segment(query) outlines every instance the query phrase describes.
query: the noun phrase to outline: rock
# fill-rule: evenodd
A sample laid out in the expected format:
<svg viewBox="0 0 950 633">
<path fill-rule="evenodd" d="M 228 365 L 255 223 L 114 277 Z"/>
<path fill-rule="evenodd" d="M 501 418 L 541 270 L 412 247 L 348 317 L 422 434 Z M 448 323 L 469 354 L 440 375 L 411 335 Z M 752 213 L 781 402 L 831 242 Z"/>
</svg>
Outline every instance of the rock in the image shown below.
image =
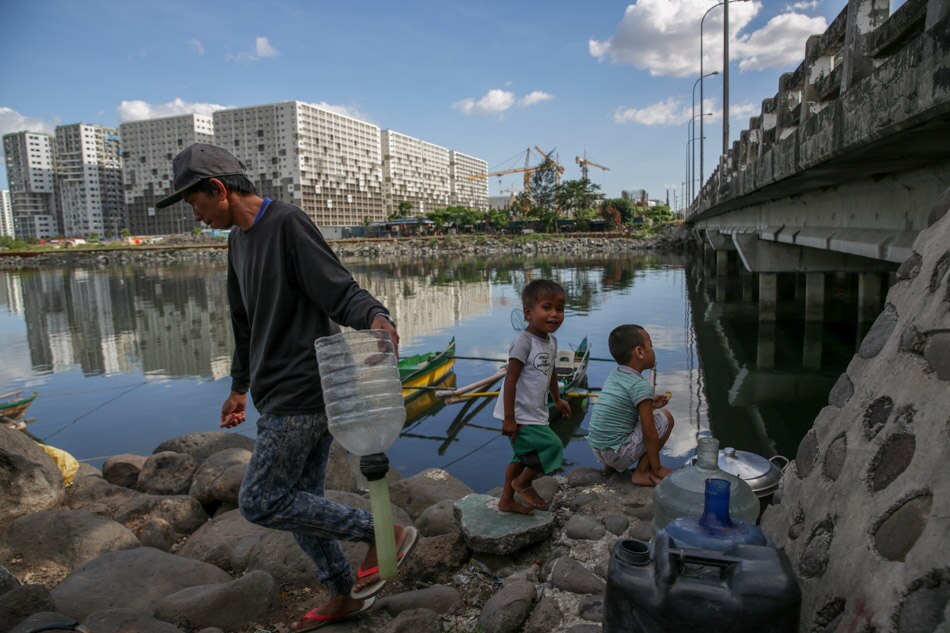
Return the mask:
<svg viewBox="0 0 950 633">
<path fill-rule="evenodd" d="M 216 627 L 207 627 L 198 631 L 198 633 L 223 633 L 225 632 L 221 629 Z"/>
<path fill-rule="evenodd" d="M 330 500 L 348 506 L 370 512 L 371 508 L 369 499 L 356 494 L 333 490 L 327 490 L 324 496 Z M 413 525 L 412 518 L 401 508 L 395 505 L 391 504 L 391 509 L 393 521 L 398 524 L 405 525 Z"/>
<path fill-rule="evenodd" d="M 393 619 L 385 629 L 386 633 L 442 633 L 442 628 L 438 612 L 428 608 L 419 608 L 402 612 Z"/>
<path fill-rule="evenodd" d="M 604 604 L 602 596 L 591 596 L 581 600 L 578 611 L 578 615 L 583 619 L 592 622 L 601 622 L 603 619 L 603 608 Z"/>
<path fill-rule="evenodd" d="M 549 537 L 554 529 L 554 514 L 546 511 L 537 511 L 532 515 L 499 512 L 497 508 L 497 499 L 486 495 L 472 494 L 456 502 L 454 506 L 455 514 L 462 531 L 465 541 L 472 550 L 491 554 L 506 555 Z"/>
<path fill-rule="evenodd" d="M 396 482 L 390 486 L 390 495 L 393 503 L 403 509 L 414 519 L 419 517 L 425 509 L 441 501 L 449 499 L 454 501 L 473 493 L 472 489 L 443 470 L 432 468 L 421 472 L 411 477 Z"/>
<path fill-rule="evenodd" d="M 627 538 L 649 542 L 653 538 L 654 532 L 651 522 L 646 520 L 640 520 L 635 523 L 628 529 L 626 534 Z"/>
<path fill-rule="evenodd" d="M 69 621 L 69 617 L 57 612 L 49 611 L 40 611 L 42 612 L 34 613 L 9 630 L 8 633 L 27 633 L 44 625 Z M 3 591 L 0 591 L 0 595 L 2 595 Z M 4 619 L 1 615 L 0 619 Z"/>
<path fill-rule="evenodd" d="M 152 454 L 147 460 L 138 478 L 137 489 L 142 492 L 163 495 L 171 495 L 186 494 L 190 487 L 191 480 L 197 468 L 197 462 L 190 454 L 167 451 Z"/>
<path fill-rule="evenodd" d="M 207 563 L 226 571 L 238 571 L 232 568 L 232 561 L 235 550 L 243 548 L 249 550 L 268 529 L 251 523 L 244 519 L 239 510 L 232 510 L 216 517 L 205 524 L 191 536 L 178 553 L 181 556 Z"/>
<path fill-rule="evenodd" d="M 570 501 L 570 508 L 576 511 L 579 510 L 585 506 L 600 500 L 600 495 L 591 491 L 586 492 L 582 492 L 578 494 Z"/>
<path fill-rule="evenodd" d="M 202 463 L 213 454 L 227 449 L 236 448 L 247 450 L 253 452 L 255 441 L 252 439 L 234 432 L 211 431 L 186 434 L 166 441 L 154 449 L 153 454 L 168 451 L 187 454 L 193 457 L 198 464 Z"/>
<path fill-rule="evenodd" d="M 87 463 L 80 463 L 79 467 L 74 476 L 74 482 L 80 478 L 89 477 L 102 477 L 101 471 L 92 466 Z"/>
<path fill-rule="evenodd" d="M 602 633 L 602 627 L 597 625 L 589 624 L 577 624 L 572 626 L 567 629 L 566 633 Z"/>
<path fill-rule="evenodd" d="M 559 489 L 559 485 L 556 478 L 552 476 L 543 476 L 536 479 L 532 482 L 532 486 L 544 500 L 550 502 L 553 500 Z"/>
<path fill-rule="evenodd" d="M 499 499 L 503 491 L 503 487 L 499 486 L 488 490 L 485 494 Z"/>
<path fill-rule="evenodd" d="M 128 608 L 145 613 L 152 613 L 158 602 L 165 597 L 186 588 L 208 584 L 229 582 L 231 578 L 227 573 L 211 565 L 166 553 L 153 548 L 140 547 L 132 550 L 107 553 L 81 566 L 64 579 L 52 592 L 58 610 L 80 620 L 95 612 L 117 608 Z"/>
<path fill-rule="evenodd" d="M 377 609 L 387 611 L 394 616 L 405 611 L 424 608 L 435 610 L 439 613 L 455 613 L 463 604 L 459 592 L 452 587 L 444 585 L 437 585 L 423 589 L 390 595 L 378 600 Z"/>
<path fill-rule="evenodd" d="M 236 571 L 243 570 L 249 572 L 257 570 L 267 572 L 281 585 L 291 585 L 297 587 L 311 586 L 319 583 L 315 565 L 298 544 L 291 532 L 266 529 L 256 540 L 249 540 L 233 550 L 231 564 L 232 569 Z M 341 542 L 347 558 L 352 564 L 361 560 L 363 556 L 356 552 L 365 552 L 365 544 Z"/>
<path fill-rule="evenodd" d="M 460 529 L 456 521 L 454 511 L 454 500 L 443 500 L 429 507 L 418 517 L 414 523 L 419 532 L 423 536 L 435 536 L 457 532 Z"/>
<path fill-rule="evenodd" d="M 356 493 L 361 490 L 357 477 L 346 450 L 340 444 L 334 440 L 331 445 L 325 473 L 325 489 Z"/>
<path fill-rule="evenodd" d="M 140 547 L 140 542 L 129 529 L 112 520 L 85 511 L 52 510 L 37 513 L 22 517 L 10 524 L 0 538 L 0 550 L 8 556 L 18 556 L 26 566 L 52 562 L 72 569 L 105 553 Z"/>
<path fill-rule="evenodd" d="M 604 519 L 604 526 L 606 530 L 615 535 L 620 536 L 628 528 L 630 521 L 625 517 L 617 516 L 609 516 Z"/>
<path fill-rule="evenodd" d="M 36 512 L 53 508 L 59 506 L 65 498 L 65 490 L 63 478 L 54 460 L 33 441 L 23 433 L 0 425 L 0 509 L 0 530 L 17 518 Z"/>
<path fill-rule="evenodd" d="M 86 618 L 83 624 L 87 629 L 96 633 L 180 633 L 179 629 L 175 626 L 131 609 L 123 608 L 118 608 L 95 612 Z"/>
<path fill-rule="evenodd" d="M 445 580 L 466 563 L 469 559 L 471 552 L 460 532 L 432 537 L 421 537 L 412 553 L 402 566 L 405 570 L 406 576 L 418 581 L 437 582 Z"/>
<path fill-rule="evenodd" d="M 185 535 L 193 533 L 208 521 L 208 517 L 198 500 L 188 495 L 141 495 L 119 506 L 114 514 L 113 518 L 135 532 L 139 526 L 151 520 L 158 520 L 167 523 L 176 534 Z"/>
<path fill-rule="evenodd" d="M 557 628 L 562 623 L 563 617 L 557 601 L 554 597 L 547 595 L 541 599 L 533 610 L 527 624 L 524 629 L 525 633 L 549 633 Z"/>
<path fill-rule="evenodd" d="M 0 595 L 1 595 L 17 587 L 21 584 L 16 576 L 5 567 L 0 566 Z"/>
<path fill-rule="evenodd" d="M 581 467 L 574 469 L 567 474 L 567 485 L 571 487 L 580 487 L 587 486 L 602 482 L 604 478 L 602 471 L 598 469 Z"/>
<path fill-rule="evenodd" d="M 17 587 L 0 595 L 0 631 L 8 631 L 20 623 L 30 615 L 40 612 L 51 612 L 57 609 L 49 590 L 41 585 L 28 584 Z"/>
<path fill-rule="evenodd" d="M 109 483 L 98 477 L 86 477 L 78 479 L 74 479 L 73 483 L 66 491 L 66 505 L 72 510 L 82 510 L 103 516 L 112 517 L 117 508 L 126 502 L 141 495 L 139 492 Z"/>
<path fill-rule="evenodd" d="M 605 582 L 573 559 L 568 557 L 562 557 L 555 560 L 551 566 L 550 581 L 556 588 L 572 593 L 583 594 L 603 594 L 605 587 Z"/>
<path fill-rule="evenodd" d="M 252 455 L 251 451 L 237 448 L 232 448 L 214 453 L 201 463 L 194 474 L 188 494 L 195 498 L 203 504 L 207 505 L 224 502 L 237 503 L 239 489 L 245 471 Z"/>
<path fill-rule="evenodd" d="M 102 471 L 102 477 L 108 482 L 114 485 L 122 486 L 128 488 L 135 488 L 139 474 L 148 458 L 145 456 L 130 454 L 122 454 L 107 458 L 103 464 Z"/>
<path fill-rule="evenodd" d="M 605 526 L 598 520 L 588 516 L 579 514 L 574 514 L 568 521 L 565 527 L 565 532 L 568 538 L 587 540 L 599 540 L 605 533 Z"/>
<path fill-rule="evenodd" d="M 520 582 L 504 587 L 490 598 L 482 608 L 478 621 L 478 628 L 484 633 L 513 633 L 520 630 L 528 616 L 537 594 L 534 584 L 529 582 Z"/>
<path fill-rule="evenodd" d="M 215 626 L 233 629 L 239 629 L 280 605 L 280 593 L 278 585 L 270 574 L 262 571 L 252 571 L 238 579 L 230 582 L 187 588 L 165 597 L 156 605 L 154 613 L 156 618 L 192 628 Z"/>
<path fill-rule="evenodd" d="M 136 523 L 133 532 L 138 538 L 144 547 L 152 547 L 163 551 L 170 552 L 178 541 L 179 536 L 171 526 L 164 519 L 149 517 L 143 517 L 142 521 Z"/>
</svg>

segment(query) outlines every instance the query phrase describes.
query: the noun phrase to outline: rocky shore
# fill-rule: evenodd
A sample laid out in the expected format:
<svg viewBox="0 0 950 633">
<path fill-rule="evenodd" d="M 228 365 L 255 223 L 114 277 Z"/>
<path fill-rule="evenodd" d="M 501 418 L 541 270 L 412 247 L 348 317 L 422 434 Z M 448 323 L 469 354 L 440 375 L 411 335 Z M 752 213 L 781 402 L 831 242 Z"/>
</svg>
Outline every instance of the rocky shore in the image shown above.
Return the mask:
<svg viewBox="0 0 950 633">
<path fill-rule="evenodd" d="M 326 597 L 312 565 L 290 534 L 247 523 L 236 508 L 238 490 L 254 441 L 230 432 L 193 433 L 164 442 L 150 455 L 119 455 L 106 460 L 101 471 L 84 464 L 68 488 L 53 460 L 23 433 L 0 427 L 0 566 L 0 631 L 23 633 L 45 622 L 76 619 L 96 633 L 200 631 L 205 633 L 266 631 L 285 633 L 291 623 Z M 539 478 L 536 487 L 552 508 L 529 517 L 498 513 L 494 494 L 478 494 L 443 470 L 431 469 L 407 478 L 390 473 L 394 521 L 416 525 L 422 538 L 396 579 L 385 587 L 373 609 L 361 618 L 327 627 L 328 632 L 434 633 L 444 631 L 495 633 L 592 633 L 599 631 L 606 572 L 612 546 L 620 537 L 649 538 L 653 513 L 651 489 L 635 488 L 622 476 L 605 478 L 597 469 L 577 468 L 561 476 Z M 368 511 L 369 504 L 356 460 L 334 444 L 327 473 L 327 497 Z M 345 553 L 355 568 L 366 550 L 363 544 L 343 543 Z"/>
</svg>

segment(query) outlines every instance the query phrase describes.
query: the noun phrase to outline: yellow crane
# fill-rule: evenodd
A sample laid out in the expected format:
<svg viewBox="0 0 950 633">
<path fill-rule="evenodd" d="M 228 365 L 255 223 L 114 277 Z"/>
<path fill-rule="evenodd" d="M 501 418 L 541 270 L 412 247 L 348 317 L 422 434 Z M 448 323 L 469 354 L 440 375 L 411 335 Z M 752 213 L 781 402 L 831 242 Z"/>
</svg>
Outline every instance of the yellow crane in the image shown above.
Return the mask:
<svg viewBox="0 0 950 633">
<path fill-rule="evenodd" d="M 606 171 L 610 171 L 610 168 L 594 162 L 587 159 L 586 152 L 584 158 L 577 156 L 575 158 L 576 162 L 581 168 L 582 178 L 587 181 L 588 177 L 588 167 L 593 166 L 601 169 Z"/>
<path fill-rule="evenodd" d="M 561 175 L 565 172 L 565 168 L 556 160 L 552 156 L 556 148 L 553 149 L 549 152 L 544 152 L 539 146 L 535 146 L 536 151 L 542 155 L 546 161 L 550 161 L 556 170 L 556 184 L 560 184 Z M 540 168 L 543 164 L 543 163 L 537 167 Z"/>
</svg>

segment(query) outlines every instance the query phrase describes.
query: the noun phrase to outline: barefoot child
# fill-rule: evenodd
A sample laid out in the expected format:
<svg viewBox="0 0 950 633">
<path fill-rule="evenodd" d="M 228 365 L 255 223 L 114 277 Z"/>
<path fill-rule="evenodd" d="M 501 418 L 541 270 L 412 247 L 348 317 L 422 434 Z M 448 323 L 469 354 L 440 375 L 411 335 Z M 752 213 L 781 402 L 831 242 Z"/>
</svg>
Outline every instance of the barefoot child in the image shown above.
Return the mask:
<svg viewBox="0 0 950 633">
<path fill-rule="evenodd" d="M 503 420 L 502 433 L 511 439 L 514 455 L 506 470 L 503 491 L 497 507 L 502 511 L 533 514 L 534 508 L 545 508 L 549 505 L 532 487 L 532 482 L 539 474 L 552 472 L 562 466 L 563 448 L 561 441 L 548 425 L 547 393 L 551 394 L 555 406 L 566 415 L 570 414 L 570 404 L 560 398 L 558 380 L 553 368 L 558 344 L 552 335 L 563 322 L 566 293 L 558 283 L 548 280 L 533 280 L 522 291 L 522 302 L 527 328 L 516 337 L 510 346 L 508 366 L 501 395 L 496 402 L 493 416 Z M 524 505 L 514 499 L 516 491 L 530 504 Z"/>
<path fill-rule="evenodd" d="M 650 336 L 642 326 L 630 324 L 617 327 L 609 334 L 608 345 L 610 353 L 619 365 L 607 378 L 591 417 L 587 439 L 597 460 L 603 464 L 605 470 L 624 471 L 637 462 L 630 479 L 635 485 L 654 486 L 672 470 L 660 464 L 660 449 L 666 444 L 674 424 L 672 415 L 664 408 L 669 396 L 655 396 L 651 384 L 641 376 L 642 370 L 655 367 L 656 358 Z"/>
</svg>

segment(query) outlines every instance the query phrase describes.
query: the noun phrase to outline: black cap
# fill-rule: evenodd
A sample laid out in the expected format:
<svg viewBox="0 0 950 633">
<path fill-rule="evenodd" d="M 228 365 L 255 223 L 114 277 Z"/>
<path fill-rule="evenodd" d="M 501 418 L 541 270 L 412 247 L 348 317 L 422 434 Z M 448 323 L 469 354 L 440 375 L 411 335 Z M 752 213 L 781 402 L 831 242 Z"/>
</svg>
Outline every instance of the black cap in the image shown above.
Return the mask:
<svg viewBox="0 0 950 633">
<path fill-rule="evenodd" d="M 241 162 L 225 149 L 209 144 L 197 143 L 190 146 L 178 154 L 173 160 L 174 193 L 161 200 L 156 204 L 156 208 L 165 208 L 181 200 L 182 194 L 199 182 L 208 178 L 232 175 L 245 175 L 245 167 Z"/>
</svg>

